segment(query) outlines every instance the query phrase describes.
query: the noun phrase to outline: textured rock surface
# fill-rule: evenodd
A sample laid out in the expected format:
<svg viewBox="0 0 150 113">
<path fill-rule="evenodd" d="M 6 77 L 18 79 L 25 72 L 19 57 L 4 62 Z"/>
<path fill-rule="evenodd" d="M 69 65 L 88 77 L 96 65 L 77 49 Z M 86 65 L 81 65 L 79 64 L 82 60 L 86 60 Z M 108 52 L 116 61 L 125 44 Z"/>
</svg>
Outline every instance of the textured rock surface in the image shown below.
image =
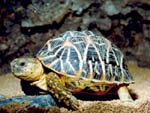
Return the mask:
<svg viewBox="0 0 150 113">
<path fill-rule="evenodd" d="M 44 0 L 40 1 L 36 0 L 32 0 L 32 2 L 27 8 L 26 13 L 27 17 L 26 19 L 22 21 L 21 26 L 24 27 L 31 27 L 44 25 L 51 24 L 54 22 L 59 23 L 68 12 L 70 3 L 70 0 L 64 0 L 64 1 L 62 0 L 62 2 L 58 0 Z"/>
<path fill-rule="evenodd" d="M 69 0 L 72 2 L 72 6 L 71 4 L 70 9 L 74 12 L 76 12 L 74 13 L 78 15 L 82 14 L 82 12 L 88 8 L 91 4 L 96 2 L 96 0 Z"/>
<path fill-rule="evenodd" d="M 42 95 L 38 96 L 31 96 L 33 97 L 29 96 L 16 96 L 9 98 L 8 99 L 3 97 L 4 98 L 0 98 L 0 106 L 7 105 L 7 104 L 20 103 L 28 103 L 28 106 L 33 107 L 33 106 L 36 107 L 44 107 L 45 108 L 53 106 L 57 106 L 55 101 L 54 100 L 51 95 Z"/>
</svg>

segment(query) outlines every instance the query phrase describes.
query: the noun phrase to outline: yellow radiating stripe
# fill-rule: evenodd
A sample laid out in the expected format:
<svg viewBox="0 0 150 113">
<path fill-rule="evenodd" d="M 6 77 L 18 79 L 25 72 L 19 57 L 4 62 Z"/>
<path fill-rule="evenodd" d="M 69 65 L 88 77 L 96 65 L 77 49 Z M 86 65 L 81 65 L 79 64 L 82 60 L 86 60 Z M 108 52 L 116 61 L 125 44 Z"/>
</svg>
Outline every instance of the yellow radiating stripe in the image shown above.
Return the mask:
<svg viewBox="0 0 150 113">
<path fill-rule="evenodd" d="M 89 45 L 88 43 L 84 51 L 84 55 L 83 58 L 84 56 L 83 61 L 85 63 L 87 58 L 87 54 Z"/>
<path fill-rule="evenodd" d="M 100 53 L 94 44 L 93 45 L 93 46 L 97 54 L 102 67 L 102 71 L 103 71 L 102 75 L 102 79 L 99 80 L 105 80 L 106 73 L 105 70 L 105 66 L 104 61 L 102 61 Z"/>
<path fill-rule="evenodd" d="M 106 49 L 107 47 L 106 56 L 106 63 L 109 63 L 109 52 L 111 48 L 111 44 L 110 41 L 109 42 L 106 38 L 105 40 L 107 45 Z"/>
<path fill-rule="evenodd" d="M 63 53 L 64 55 L 65 48 L 61 55 L 59 59 L 60 59 L 60 65 L 61 69 L 60 67 L 61 71 L 61 72 L 65 73 L 63 66 L 62 57 Z"/>
<path fill-rule="evenodd" d="M 72 70 L 75 72 L 75 70 L 69 61 L 70 55 L 70 48 L 68 48 L 67 59 L 66 58 L 66 63 L 68 63 Z"/>
<path fill-rule="evenodd" d="M 48 51 L 51 51 L 50 42 L 53 40 L 48 40 L 46 44 L 44 45 L 48 47 Z"/>
<path fill-rule="evenodd" d="M 120 82 L 123 82 L 124 80 L 124 76 L 125 76 L 123 72 L 123 56 L 121 57 L 120 66 L 122 75 L 121 78 Z"/>
<path fill-rule="evenodd" d="M 89 70 L 88 77 L 89 79 L 93 79 L 93 72 L 92 61 L 90 59 L 88 62 L 89 66 Z"/>
<path fill-rule="evenodd" d="M 113 52 L 113 48 L 112 51 L 115 58 L 115 60 L 117 64 L 118 66 L 119 64 L 119 63 L 114 51 Z M 117 51 L 118 51 L 118 50 L 117 49 Z"/>
<path fill-rule="evenodd" d="M 51 64 L 47 64 L 47 65 L 50 69 L 55 63 L 56 65 L 56 62 L 60 59 L 58 59 L 54 60 Z"/>
</svg>

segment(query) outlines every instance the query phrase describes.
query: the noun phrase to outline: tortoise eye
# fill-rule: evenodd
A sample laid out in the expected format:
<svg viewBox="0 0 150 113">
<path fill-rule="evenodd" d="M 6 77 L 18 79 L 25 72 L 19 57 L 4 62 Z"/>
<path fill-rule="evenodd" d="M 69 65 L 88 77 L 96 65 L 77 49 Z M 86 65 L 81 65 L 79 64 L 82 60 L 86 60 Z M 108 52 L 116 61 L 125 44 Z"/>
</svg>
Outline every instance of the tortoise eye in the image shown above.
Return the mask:
<svg viewBox="0 0 150 113">
<path fill-rule="evenodd" d="M 25 62 L 21 62 L 20 65 L 21 66 L 25 66 Z"/>
</svg>

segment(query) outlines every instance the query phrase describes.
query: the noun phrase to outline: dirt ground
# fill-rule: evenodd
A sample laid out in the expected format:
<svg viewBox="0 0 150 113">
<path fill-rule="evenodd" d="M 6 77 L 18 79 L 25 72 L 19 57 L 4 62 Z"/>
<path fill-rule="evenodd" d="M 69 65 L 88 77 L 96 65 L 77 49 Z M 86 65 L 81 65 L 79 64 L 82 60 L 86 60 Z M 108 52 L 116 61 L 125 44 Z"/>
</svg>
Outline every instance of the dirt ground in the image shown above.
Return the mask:
<svg viewBox="0 0 150 113">
<path fill-rule="evenodd" d="M 131 61 L 128 66 L 131 73 L 133 75 L 136 82 L 135 84 L 132 84 L 128 87 L 131 89 L 138 95 L 138 98 L 133 102 L 121 102 L 121 101 L 117 99 L 109 101 L 98 101 L 100 100 L 94 101 L 80 101 L 80 110 L 78 111 L 70 111 L 64 108 L 61 108 L 60 110 L 61 112 L 65 112 L 84 113 L 150 113 L 150 68 L 142 68 L 138 67 L 135 63 L 131 63 Z M 19 95 L 23 95 L 24 94 L 21 90 L 21 88 L 19 82 L 20 80 L 14 77 L 13 76 L 11 73 L 8 74 L 0 76 L 0 94 L 2 94 L 8 97 Z"/>
</svg>

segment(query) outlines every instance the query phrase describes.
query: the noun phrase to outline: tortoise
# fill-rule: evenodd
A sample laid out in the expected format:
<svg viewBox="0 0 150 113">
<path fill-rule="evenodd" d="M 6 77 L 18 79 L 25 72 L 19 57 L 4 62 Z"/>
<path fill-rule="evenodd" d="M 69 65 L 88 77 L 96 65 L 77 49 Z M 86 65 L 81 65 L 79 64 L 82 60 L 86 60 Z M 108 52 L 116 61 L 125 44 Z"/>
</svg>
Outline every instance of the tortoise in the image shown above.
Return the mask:
<svg viewBox="0 0 150 113">
<path fill-rule="evenodd" d="M 132 76 L 129 72 L 126 64 L 124 58 L 123 53 L 113 44 L 107 39 L 102 36 L 99 36 L 90 31 L 68 31 L 56 37 L 47 41 L 46 43 L 36 55 L 34 58 L 27 57 L 23 57 L 14 59 L 11 63 L 11 69 L 13 74 L 17 77 L 23 80 L 31 81 L 31 84 L 51 93 L 58 101 L 63 103 L 67 106 L 75 110 L 78 109 L 79 103 L 76 97 L 73 96 L 73 94 L 86 94 L 99 96 L 104 95 L 110 92 L 112 88 L 117 88 L 117 93 L 121 101 L 133 101 L 133 100 L 128 90 L 127 86 L 132 83 L 134 83 L 134 80 Z M 47 69 L 49 71 L 44 71 Z"/>
</svg>

